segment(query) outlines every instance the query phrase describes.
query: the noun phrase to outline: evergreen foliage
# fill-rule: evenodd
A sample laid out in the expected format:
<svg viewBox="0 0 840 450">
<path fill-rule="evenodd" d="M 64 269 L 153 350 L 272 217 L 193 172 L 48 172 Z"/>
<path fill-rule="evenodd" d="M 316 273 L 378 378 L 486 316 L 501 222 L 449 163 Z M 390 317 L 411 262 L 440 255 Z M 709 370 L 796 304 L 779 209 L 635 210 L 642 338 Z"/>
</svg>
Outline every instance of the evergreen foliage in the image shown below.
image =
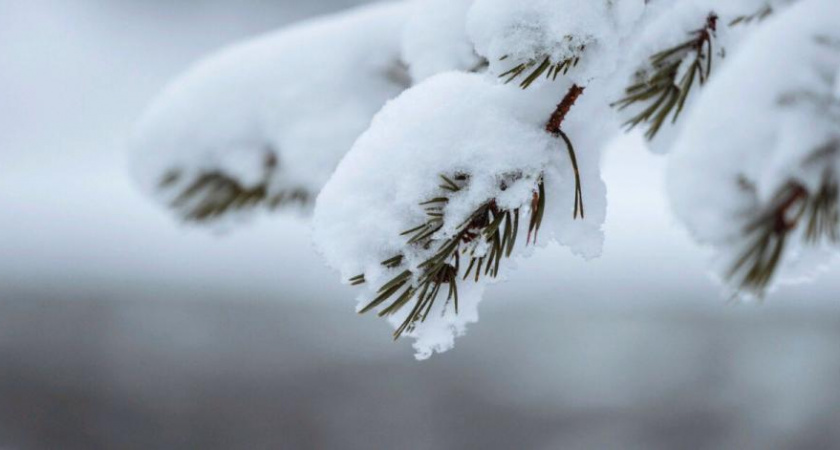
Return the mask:
<svg viewBox="0 0 840 450">
<path fill-rule="evenodd" d="M 613 104 L 621 110 L 637 104 L 645 105 L 640 112 L 625 123 L 629 130 L 641 125 L 647 125 L 646 137 L 650 140 L 654 138 L 669 118 L 674 123 L 679 119 L 691 92 L 697 82 L 702 87 L 711 75 L 714 56 L 714 41 L 718 20 L 718 16 L 712 12 L 708 17 L 704 26 L 692 33 L 692 38 L 675 46 L 657 53 L 650 57 L 651 74 L 646 71 L 638 72 L 635 83 L 626 88 L 625 97 Z"/>
</svg>

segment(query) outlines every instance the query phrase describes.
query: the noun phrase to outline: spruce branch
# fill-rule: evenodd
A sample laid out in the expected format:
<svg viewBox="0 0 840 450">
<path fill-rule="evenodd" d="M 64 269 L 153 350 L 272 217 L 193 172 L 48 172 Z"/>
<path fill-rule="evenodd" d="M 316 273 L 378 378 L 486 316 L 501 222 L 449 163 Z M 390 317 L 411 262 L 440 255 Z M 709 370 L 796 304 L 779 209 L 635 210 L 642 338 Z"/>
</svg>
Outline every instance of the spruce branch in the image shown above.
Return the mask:
<svg viewBox="0 0 840 450">
<path fill-rule="evenodd" d="M 792 182 L 780 189 L 770 206 L 744 229 L 744 235 L 749 243 L 732 265 L 727 274 L 728 279 L 737 283 L 741 290 L 761 296 L 769 285 L 777 271 L 793 232 L 804 224 L 803 241 L 809 245 L 816 245 L 824 241 L 836 243 L 840 237 L 840 209 L 838 209 L 838 184 L 834 176 L 827 174 L 818 190 L 810 192 L 801 184 Z"/>
<path fill-rule="evenodd" d="M 638 73 L 635 83 L 625 89 L 625 97 L 611 105 L 621 110 L 637 104 L 648 105 L 624 124 L 630 130 L 643 124 L 648 127 L 646 137 L 653 140 L 670 116 L 672 123 L 677 123 L 696 80 L 702 87 L 710 76 L 712 71 L 714 40 L 717 28 L 718 15 L 711 13 L 707 18 L 703 27 L 691 33 L 692 38 L 678 45 L 655 54 L 649 59 L 653 71 L 652 75 L 645 72 Z"/>
</svg>

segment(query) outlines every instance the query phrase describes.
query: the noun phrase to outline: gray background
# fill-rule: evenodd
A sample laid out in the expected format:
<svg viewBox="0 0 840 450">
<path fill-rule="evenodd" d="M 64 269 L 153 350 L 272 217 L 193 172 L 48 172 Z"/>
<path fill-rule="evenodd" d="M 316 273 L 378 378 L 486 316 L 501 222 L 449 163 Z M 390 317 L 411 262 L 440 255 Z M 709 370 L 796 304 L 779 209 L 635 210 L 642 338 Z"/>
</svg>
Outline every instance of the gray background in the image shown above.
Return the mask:
<svg viewBox="0 0 840 450">
<path fill-rule="evenodd" d="M 635 135 L 615 142 L 605 158 L 605 176 L 611 188 L 605 257 L 586 264 L 554 246 L 523 262 L 507 282 L 491 289 L 481 308 L 482 318 L 451 352 L 420 364 L 412 360 L 409 342 L 392 343 L 385 323 L 353 314 L 353 290 L 341 286 L 311 249 L 305 222 L 289 217 L 265 218 L 228 236 L 216 236 L 177 225 L 137 193 L 126 176 L 124 143 L 132 123 L 156 92 L 198 57 L 222 45 L 315 14 L 350 6 L 354 1 L 257 0 L 227 1 L 0 0 L 0 447 L 4 449 L 603 449 L 840 448 L 840 282 L 836 263 L 814 284 L 786 287 L 759 306 L 728 303 L 706 274 L 707 257 L 672 220 L 662 190 L 663 160 L 644 153 Z"/>
</svg>

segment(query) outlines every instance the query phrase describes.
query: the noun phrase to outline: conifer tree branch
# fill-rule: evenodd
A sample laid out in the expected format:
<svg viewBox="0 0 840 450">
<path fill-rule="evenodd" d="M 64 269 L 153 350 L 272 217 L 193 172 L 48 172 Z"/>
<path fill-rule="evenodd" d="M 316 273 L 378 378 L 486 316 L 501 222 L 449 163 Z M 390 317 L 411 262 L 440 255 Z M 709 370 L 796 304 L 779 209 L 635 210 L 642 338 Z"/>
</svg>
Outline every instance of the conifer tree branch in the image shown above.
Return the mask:
<svg viewBox="0 0 840 450">
<path fill-rule="evenodd" d="M 570 54 L 568 57 L 555 61 L 551 55 L 542 55 L 518 64 L 509 70 L 499 75 L 499 78 L 505 78 L 505 83 L 508 84 L 528 73 L 520 83 L 521 89 L 527 89 L 544 74 L 547 79 L 554 81 L 562 74 L 565 75 L 572 69 L 578 66 L 582 55 L 586 48 L 586 44 L 572 45 L 572 36 L 567 36 L 565 40 L 569 43 L 569 50 Z M 510 55 L 501 57 L 500 61 L 504 61 L 508 59 Z"/>
<path fill-rule="evenodd" d="M 566 117 L 578 99 L 584 92 L 586 89 L 575 84 L 569 90 L 562 100 L 557 106 L 555 110 L 551 115 L 546 126 L 546 131 L 552 134 L 556 134 L 560 132 L 563 123 Z"/>
<path fill-rule="evenodd" d="M 444 286 L 448 286 L 445 305 L 453 304 L 455 313 L 459 311 L 458 280 L 479 282 L 482 276 L 496 278 L 499 273 L 501 261 L 511 257 L 516 244 L 520 224 L 521 208 L 507 209 L 499 207 L 494 198 L 482 204 L 449 236 L 440 236 L 446 217 L 445 209 L 452 197 L 469 187 L 470 175 L 461 173 L 453 176 L 440 175 L 439 193 L 432 198 L 417 205 L 424 208 L 426 221 L 400 234 L 406 238 L 406 246 L 425 250 L 436 249 L 429 258 L 415 268 L 408 267 L 404 252 L 379 263 L 384 267 L 397 273 L 376 291 L 376 296 L 358 311 L 364 314 L 379 308 L 379 317 L 392 316 L 413 303 L 408 315 L 394 333 L 395 340 L 426 320 Z M 548 120 L 544 129 L 552 135 L 563 140 L 567 148 L 576 179 L 574 218 L 585 218 L 580 171 L 572 141 L 562 128 L 565 119 L 586 88 L 573 84 Z M 536 244 L 546 208 L 546 195 L 543 173 L 536 177 L 529 209 L 530 216 L 526 245 Z M 513 184 L 532 177 L 521 173 L 502 175 L 499 188 L 503 191 Z M 347 280 L 352 285 L 356 286 L 368 283 L 364 273 Z M 465 257 L 469 262 L 463 270 L 461 262 Z"/>
<path fill-rule="evenodd" d="M 158 189 L 162 191 L 176 191 L 177 195 L 169 201 L 169 205 L 185 222 L 200 223 L 209 223 L 220 219 L 230 212 L 251 210 L 258 207 L 263 207 L 272 210 L 295 205 L 302 206 L 308 205 L 313 200 L 310 192 L 303 188 L 293 188 L 272 192 L 269 186 L 278 168 L 278 161 L 274 153 L 266 153 L 262 166 L 263 175 L 261 181 L 252 186 L 246 186 L 234 177 L 221 170 L 213 170 L 201 173 L 188 182 L 183 182 L 184 174 L 181 170 L 175 169 L 166 172 L 158 182 Z"/>
<path fill-rule="evenodd" d="M 576 220 L 579 216 L 581 219 L 585 218 L 585 213 L 582 188 L 582 182 L 579 167 L 575 150 L 572 142 L 568 135 L 562 129 L 562 125 L 566 117 L 580 96 L 584 94 L 585 88 L 575 84 L 569 90 L 563 99 L 552 114 L 546 126 L 546 131 L 558 138 L 562 139 L 566 146 L 574 173 L 575 179 L 575 203 L 573 216 Z"/>
<path fill-rule="evenodd" d="M 714 40 L 717 29 L 718 15 L 710 12 L 703 27 L 691 33 L 693 37 L 673 47 L 655 54 L 649 59 L 654 73 L 639 72 L 635 83 L 625 89 L 625 97 L 611 105 L 621 110 L 637 104 L 648 105 L 625 123 L 629 130 L 644 124 L 648 127 L 646 137 L 652 140 L 671 116 L 671 123 L 676 123 L 682 112 L 691 91 L 697 80 L 702 87 L 711 75 L 714 49 Z"/>
<path fill-rule="evenodd" d="M 378 313 L 380 317 L 394 315 L 414 301 L 414 305 L 406 318 L 394 333 L 395 340 L 426 320 L 444 285 L 448 285 L 446 298 L 447 306 L 453 303 L 455 314 L 459 311 L 458 280 L 478 282 L 482 276 L 496 278 L 499 272 L 501 260 L 511 256 L 517 240 L 520 218 L 520 208 L 510 209 L 500 208 L 494 200 L 482 204 L 448 237 L 439 236 L 439 231 L 443 228 L 444 210 L 451 197 L 468 187 L 469 177 L 465 175 L 450 177 L 441 174 L 440 194 L 434 198 L 421 204 L 425 209 L 427 218 L 425 223 L 401 233 L 407 240 L 407 245 L 423 249 L 436 249 L 432 256 L 414 269 L 408 268 L 398 269 L 405 266 L 405 255 L 397 255 L 381 263 L 383 267 L 399 271 L 397 275 L 377 290 L 377 296 L 359 311 L 363 314 L 390 303 Z M 531 206 L 528 243 L 535 242 L 541 225 L 545 206 L 545 190 L 541 176 L 537 181 Z M 524 178 L 520 173 L 506 176 L 501 188 Z M 350 284 L 359 285 L 366 283 L 365 275 L 361 274 L 350 279 Z M 461 258 L 469 259 L 469 266 L 462 271 Z M 488 244 L 488 252 L 479 252 L 483 243 Z"/>
<path fill-rule="evenodd" d="M 749 24 L 753 22 L 761 22 L 774 13 L 774 9 L 771 4 L 766 4 L 752 14 L 738 16 L 729 23 L 730 27 Z"/>
<path fill-rule="evenodd" d="M 840 239 L 840 206 L 838 202 L 840 190 L 835 176 L 828 171 L 824 177 L 820 187 L 815 192 L 811 192 L 800 183 L 792 182 L 780 189 L 770 206 L 744 229 L 744 235 L 749 243 L 732 265 L 727 274 L 728 279 L 737 283 L 741 290 L 761 296 L 769 285 L 777 271 L 792 233 L 804 225 L 803 242 L 808 245 L 816 245 L 824 241 L 835 243 Z"/>
</svg>

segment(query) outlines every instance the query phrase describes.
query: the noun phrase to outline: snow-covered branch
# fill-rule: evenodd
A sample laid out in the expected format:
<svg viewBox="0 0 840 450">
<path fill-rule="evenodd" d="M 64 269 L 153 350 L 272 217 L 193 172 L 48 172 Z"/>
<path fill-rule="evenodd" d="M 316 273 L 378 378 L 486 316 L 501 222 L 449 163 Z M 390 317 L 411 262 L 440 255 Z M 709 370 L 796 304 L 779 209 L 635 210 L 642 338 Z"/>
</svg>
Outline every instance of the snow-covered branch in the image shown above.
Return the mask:
<svg viewBox="0 0 840 450">
<path fill-rule="evenodd" d="M 345 281 L 359 287 L 359 312 L 376 312 L 394 324 L 395 336 L 413 336 L 419 358 L 449 349 L 468 324 L 477 321 L 477 306 L 487 285 L 510 270 L 512 260 L 529 256 L 536 248 L 554 241 L 587 260 L 601 254 L 607 191 L 600 174 L 601 149 L 624 128 L 643 128 L 652 151 L 670 154 L 669 193 L 675 213 L 701 243 L 714 247 L 719 255 L 721 277 L 736 291 L 760 296 L 790 271 L 790 267 L 809 249 L 835 250 L 838 233 L 838 169 L 840 154 L 840 3 L 833 0 L 415 0 L 380 4 L 304 24 L 228 49 L 197 66 L 162 95 L 141 123 L 134 141 L 135 171 L 144 188 L 187 220 L 207 222 L 238 216 L 231 212 L 271 209 L 293 204 L 314 205 L 313 233 L 317 247 Z"/>
<path fill-rule="evenodd" d="M 400 42 L 411 8 L 409 3 L 383 3 L 312 21 L 234 45 L 206 58 L 172 83 L 150 107 L 138 126 L 131 143 L 134 175 L 143 189 L 186 221 L 225 226 L 251 216 L 254 212 L 288 206 L 302 206 L 304 211 L 312 210 L 315 198 L 355 139 L 365 130 L 380 107 L 411 84 L 400 57 Z"/>
</svg>

